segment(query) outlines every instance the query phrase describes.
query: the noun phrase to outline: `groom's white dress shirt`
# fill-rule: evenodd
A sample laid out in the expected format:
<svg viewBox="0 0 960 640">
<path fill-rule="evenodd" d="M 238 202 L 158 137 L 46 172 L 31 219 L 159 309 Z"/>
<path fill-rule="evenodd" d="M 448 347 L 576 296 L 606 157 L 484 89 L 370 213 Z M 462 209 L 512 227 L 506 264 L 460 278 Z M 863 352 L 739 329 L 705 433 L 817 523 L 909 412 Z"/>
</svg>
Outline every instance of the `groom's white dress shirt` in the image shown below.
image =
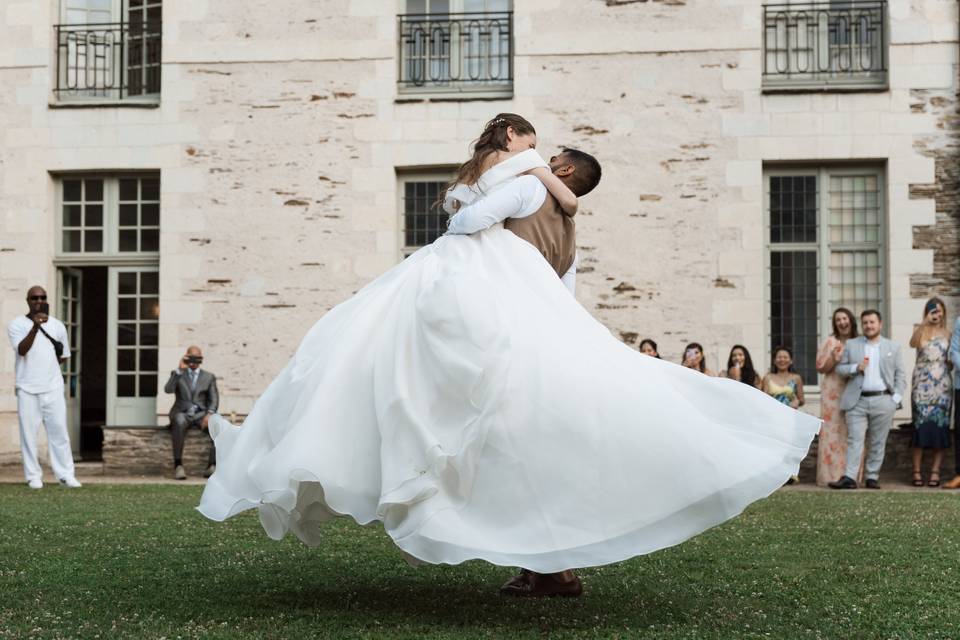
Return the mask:
<svg viewBox="0 0 960 640">
<path fill-rule="evenodd" d="M 470 205 L 462 207 L 449 221 L 448 234 L 472 234 L 502 222 L 508 218 L 522 218 L 530 216 L 542 206 L 547 195 L 547 189 L 539 179 L 533 176 L 524 175 L 503 186 L 487 196 Z M 561 279 L 572 295 L 575 289 L 577 259 Z"/>
</svg>

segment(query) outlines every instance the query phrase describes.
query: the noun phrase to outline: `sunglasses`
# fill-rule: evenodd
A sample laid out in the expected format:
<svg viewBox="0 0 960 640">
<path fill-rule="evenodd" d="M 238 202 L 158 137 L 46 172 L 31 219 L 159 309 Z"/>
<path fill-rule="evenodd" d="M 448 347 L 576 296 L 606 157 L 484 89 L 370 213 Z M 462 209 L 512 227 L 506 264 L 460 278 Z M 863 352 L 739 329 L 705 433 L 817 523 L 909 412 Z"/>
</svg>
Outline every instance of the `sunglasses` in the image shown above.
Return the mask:
<svg viewBox="0 0 960 640">
<path fill-rule="evenodd" d="M 47 300 L 47 296 L 43 295 L 45 296 L 32 296 L 28 297 L 29 301 L 45 301 Z"/>
</svg>

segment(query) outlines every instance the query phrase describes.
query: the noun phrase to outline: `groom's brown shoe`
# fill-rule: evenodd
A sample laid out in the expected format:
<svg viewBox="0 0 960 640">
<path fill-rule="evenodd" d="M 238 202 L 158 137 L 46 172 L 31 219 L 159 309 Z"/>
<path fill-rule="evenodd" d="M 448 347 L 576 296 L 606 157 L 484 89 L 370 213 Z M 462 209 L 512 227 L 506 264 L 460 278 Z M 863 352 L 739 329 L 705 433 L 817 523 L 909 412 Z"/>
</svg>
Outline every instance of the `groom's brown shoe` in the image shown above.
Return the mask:
<svg viewBox="0 0 960 640">
<path fill-rule="evenodd" d="M 947 482 L 943 484 L 943 488 L 950 489 L 956 489 L 960 488 L 960 473 L 954 477 L 954 478 Z"/>
<path fill-rule="evenodd" d="M 583 591 L 582 583 L 575 575 L 570 579 L 564 579 L 563 572 L 548 574 L 541 574 L 523 569 L 521 573 L 503 586 L 500 591 L 501 595 L 506 595 L 518 597 L 579 597 Z"/>
</svg>

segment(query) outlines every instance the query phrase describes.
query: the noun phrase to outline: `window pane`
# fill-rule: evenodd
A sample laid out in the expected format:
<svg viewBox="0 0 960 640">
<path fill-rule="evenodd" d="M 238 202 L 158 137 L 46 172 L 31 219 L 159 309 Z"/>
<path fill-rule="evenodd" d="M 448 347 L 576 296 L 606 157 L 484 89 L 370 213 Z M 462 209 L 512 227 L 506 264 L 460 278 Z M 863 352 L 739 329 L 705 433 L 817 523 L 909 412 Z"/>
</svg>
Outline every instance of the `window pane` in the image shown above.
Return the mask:
<svg viewBox="0 0 960 640">
<path fill-rule="evenodd" d="M 147 203 L 142 205 L 141 206 L 141 219 L 140 224 L 144 226 L 159 226 L 159 203 Z"/>
<path fill-rule="evenodd" d="M 66 202 L 77 202 L 82 200 L 81 181 L 79 180 L 63 180 L 63 200 Z"/>
<path fill-rule="evenodd" d="M 138 225 L 137 214 L 137 204 L 123 204 L 119 206 L 119 225 L 122 227 L 134 227 Z"/>
<path fill-rule="evenodd" d="M 791 348 L 794 354 L 795 366 L 806 384 L 817 384 L 815 365 L 819 322 L 817 276 L 817 255 L 815 251 L 782 252 L 774 250 L 771 254 L 770 292 L 771 306 L 771 349 L 781 345 Z"/>
<path fill-rule="evenodd" d="M 159 231 L 156 229 L 146 229 L 140 231 L 140 250 L 146 252 L 159 251 Z"/>
<path fill-rule="evenodd" d="M 122 298 L 118 300 L 118 318 L 122 320 L 136 320 L 136 315 L 137 307 L 135 298 Z"/>
<path fill-rule="evenodd" d="M 119 186 L 120 190 L 119 197 L 121 201 L 134 201 L 138 200 L 138 180 L 136 179 L 125 178 L 119 180 Z"/>
<path fill-rule="evenodd" d="M 63 231 L 63 250 L 66 252 L 81 252 L 81 232 L 77 230 L 78 231 Z"/>
<path fill-rule="evenodd" d="M 154 374 L 147 374 L 143 375 L 140 375 L 140 384 L 139 397 L 155 397 L 157 392 L 158 377 Z"/>
<path fill-rule="evenodd" d="M 120 294 L 133 294 L 137 293 L 137 273 L 133 272 L 122 272 L 118 274 L 118 289 Z"/>
<path fill-rule="evenodd" d="M 133 252 L 137 251 L 137 238 L 138 232 L 134 229 L 130 230 L 119 230 L 119 250 L 122 252 Z"/>
<path fill-rule="evenodd" d="M 139 371 L 146 372 L 156 371 L 158 367 L 158 351 L 155 349 L 141 349 L 139 352 Z"/>
<path fill-rule="evenodd" d="M 103 198 L 103 180 L 97 179 L 93 180 L 85 180 L 85 190 L 84 199 L 88 202 L 102 202 Z"/>
<path fill-rule="evenodd" d="M 135 364 L 136 349 L 117 349 L 117 371 L 136 371 L 136 362 Z"/>
<path fill-rule="evenodd" d="M 90 230 L 85 231 L 84 246 L 84 252 L 100 252 L 103 250 L 102 241 L 102 231 L 98 230 Z"/>
<path fill-rule="evenodd" d="M 124 323 L 120 323 L 118 326 L 117 339 L 119 345 L 127 346 L 136 344 L 136 324 Z"/>
<path fill-rule="evenodd" d="M 159 298 L 151 297 L 140 299 L 140 320 L 154 320 L 159 318 Z"/>
<path fill-rule="evenodd" d="M 140 342 L 141 346 L 154 346 L 158 344 L 158 324 L 151 322 L 144 322 L 139 325 L 140 335 Z"/>
<path fill-rule="evenodd" d="M 404 243 L 407 248 L 414 249 L 433 242 L 446 231 L 447 215 L 441 208 L 433 206 L 441 190 L 445 187 L 445 183 L 440 181 L 431 181 L 415 182 L 411 181 L 404 184 L 404 201 L 403 205 L 404 213 Z"/>
<path fill-rule="evenodd" d="M 136 380 L 136 375 L 117 375 L 117 395 L 120 397 L 134 397 L 136 394 L 135 384 Z"/>
<path fill-rule="evenodd" d="M 63 227 L 77 227 L 81 226 L 82 205 L 64 205 Z"/>
<path fill-rule="evenodd" d="M 141 199 L 145 201 L 155 201 L 159 200 L 160 196 L 159 190 L 160 182 L 158 178 L 145 178 L 141 180 Z"/>
<path fill-rule="evenodd" d="M 103 206 L 98 204 L 96 205 L 92 205 L 88 204 L 85 208 L 85 225 L 91 227 L 101 227 L 103 223 Z"/>
<path fill-rule="evenodd" d="M 140 292 L 143 294 L 158 294 L 158 284 L 159 276 L 158 272 L 142 272 L 140 275 Z"/>
<path fill-rule="evenodd" d="M 804 243 L 817 241 L 817 176 L 771 176 L 770 181 L 770 242 Z"/>
</svg>

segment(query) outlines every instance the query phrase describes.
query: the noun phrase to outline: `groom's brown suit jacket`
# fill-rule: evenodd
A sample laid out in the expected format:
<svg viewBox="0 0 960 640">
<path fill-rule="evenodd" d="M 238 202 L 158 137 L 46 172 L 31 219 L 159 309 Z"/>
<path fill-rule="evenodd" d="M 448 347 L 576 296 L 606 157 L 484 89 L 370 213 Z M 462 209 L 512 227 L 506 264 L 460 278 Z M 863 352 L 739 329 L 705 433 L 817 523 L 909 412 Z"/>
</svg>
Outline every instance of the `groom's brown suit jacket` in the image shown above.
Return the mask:
<svg viewBox="0 0 960 640">
<path fill-rule="evenodd" d="M 534 214 L 521 218 L 507 218 L 504 222 L 504 227 L 537 248 L 560 277 L 564 275 L 574 263 L 576 253 L 575 224 L 571 216 L 564 214 L 556 199 L 548 192 L 542 205 Z"/>
</svg>

